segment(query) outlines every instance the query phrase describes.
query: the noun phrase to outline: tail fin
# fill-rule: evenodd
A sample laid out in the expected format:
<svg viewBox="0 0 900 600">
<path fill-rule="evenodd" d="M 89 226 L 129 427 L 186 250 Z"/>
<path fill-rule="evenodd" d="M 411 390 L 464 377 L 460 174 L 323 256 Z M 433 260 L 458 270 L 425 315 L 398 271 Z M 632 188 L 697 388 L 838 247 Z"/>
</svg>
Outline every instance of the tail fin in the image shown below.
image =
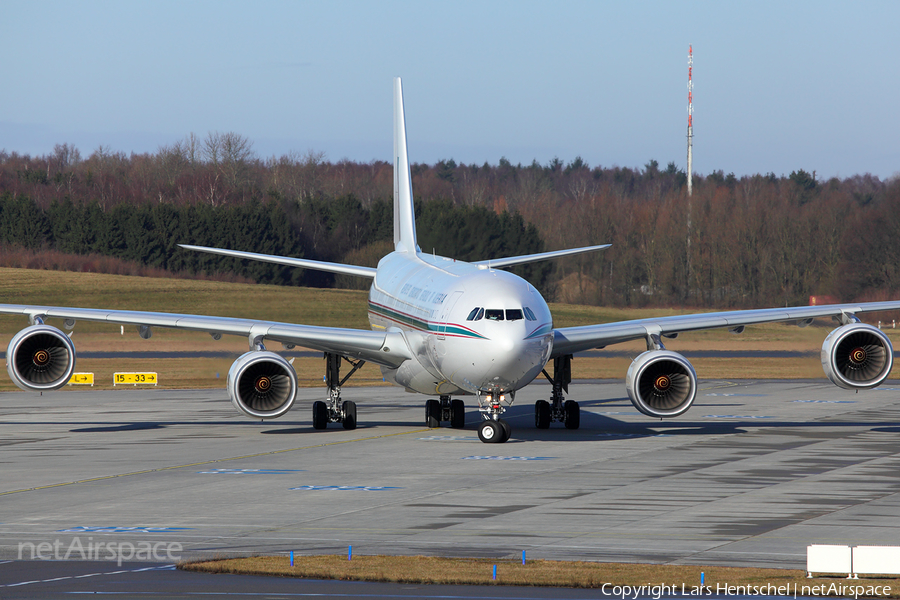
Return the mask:
<svg viewBox="0 0 900 600">
<path fill-rule="evenodd" d="M 401 79 L 397 76 L 394 80 L 394 197 L 394 236 L 395 250 L 415 253 L 419 251 L 416 238 L 413 197 L 411 183 L 411 178 L 407 148 L 405 117 Z"/>
</svg>

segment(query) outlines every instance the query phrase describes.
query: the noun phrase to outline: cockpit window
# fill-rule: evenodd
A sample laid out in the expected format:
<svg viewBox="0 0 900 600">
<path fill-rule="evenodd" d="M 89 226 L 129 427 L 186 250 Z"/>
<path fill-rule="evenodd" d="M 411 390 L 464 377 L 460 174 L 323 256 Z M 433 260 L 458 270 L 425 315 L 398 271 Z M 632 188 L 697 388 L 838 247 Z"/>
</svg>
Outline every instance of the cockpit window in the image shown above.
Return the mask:
<svg viewBox="0 0 900 600">
<path fill-rule="evenodd" d="M 483 318 L 484 313 L 484 309 L 481 307 L 477 307 L 472 309 L 472 310 L 468 315 L 466 321 L 477 321 Z"/>
<path fill-rule="evenodd" d="M 506 309 L 505 313 L 506 315 L 506 320 L 510 321 L 523 320 L 523 313 L 521 309 Z"/>
<path fill-rule="evenodd" d="M 525 317 L 527 320 L 532 321 L 537 321 L 536 317 L 532 311 L 529 307 L 524 307 L 523 312 L 524 310 Z"/>
<path fill-rule="evenodd" d="M 502 321 L 504 318 L 504 311 L 501 309 L 486 309 L 485 315 L 488 320 L 498 321 Z"/>
</svg>

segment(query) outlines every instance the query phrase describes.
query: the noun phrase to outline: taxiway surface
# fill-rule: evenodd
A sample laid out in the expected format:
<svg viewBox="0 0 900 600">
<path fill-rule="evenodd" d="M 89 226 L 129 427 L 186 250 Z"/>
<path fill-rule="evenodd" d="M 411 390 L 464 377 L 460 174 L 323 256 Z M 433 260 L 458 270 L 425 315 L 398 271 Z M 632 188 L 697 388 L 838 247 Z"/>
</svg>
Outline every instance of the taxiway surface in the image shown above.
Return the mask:
<svg viewBox="0 0 900 600">
<path fill-rule="evenodd" d="M 343 396 L 359 405 L 359 428 L 348 432 L 333 424 L 324 433 L 311 429 L 310 405 L 324 390 L 305 388 L 287 418 L 253 423 L 235 412 L 223 390 L 178 391 L 149 389 L 0 394 L 0 560 L 30 559 L 29 552 L 44 542 L 44 559 L 75 547 L 69 559 L 80 559 L 78 546 L 181 548 L 179 559 L 267 553 L 347 553 L 414 554 L 517 558 L 524 549 L 531 558 L 804 568 L 807 544 L 895 544 L 900 537 L 900 387 L 895 382 L 857 395 L 821 381 L 703 381 L 695 405 L 684 417 L 660 422 L 641 415 L 629 404 L 621 381 L 572 383 L 568 397 L 582 403 L 581 430 L 570 431 L 555 423 L 550 430 L 534 429 L 533 402 L 549 395 L 549 386 L 537 383 L 521 391 L 508 417 L 514 435 L 507 444 L 481 444 L 474 429 L 480 417 L 470 404 L 466 430 L 424 428 L 424 398 L 391 387 L 345 388 Z"/>
</svg>

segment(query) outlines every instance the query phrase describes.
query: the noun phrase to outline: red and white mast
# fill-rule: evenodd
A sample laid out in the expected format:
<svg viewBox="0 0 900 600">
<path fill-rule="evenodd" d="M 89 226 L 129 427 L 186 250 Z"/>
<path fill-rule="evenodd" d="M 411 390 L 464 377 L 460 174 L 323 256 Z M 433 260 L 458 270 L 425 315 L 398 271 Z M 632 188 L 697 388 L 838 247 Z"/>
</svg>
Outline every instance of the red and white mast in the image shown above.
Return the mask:
<svg viewBox="0 0 900 600">
<path fill-rule="evenodd" d="M 693 61 L 692 56 L 692 46 L 689 45 L 688 68 L 688 110 L 687 133 L 687 192 L 689 197 L 692 192 L 692 140 L 693 136 L 692 121 L 692 65 Z"/>
</svg>

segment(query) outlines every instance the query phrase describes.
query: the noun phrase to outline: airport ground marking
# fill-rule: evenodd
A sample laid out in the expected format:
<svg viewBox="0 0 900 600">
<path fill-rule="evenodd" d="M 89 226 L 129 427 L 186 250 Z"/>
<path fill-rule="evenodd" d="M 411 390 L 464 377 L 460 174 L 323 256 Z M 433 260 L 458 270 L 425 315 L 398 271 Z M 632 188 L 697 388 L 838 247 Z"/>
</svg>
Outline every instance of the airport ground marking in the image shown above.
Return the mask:
<svg viewBox="0 0 900 600">
<path fill-rule="evenodd" d="M 431 430 L 427 428 L 410 431 L 399 432 L 346 440 L 341 440 L 292 448 L 269 451 L 245 455 L 198 462 L 180 465 L 161 467 L 143 470 L 58 483 L 0 492 L 0 496 L 9 495 L 19 493 L 44 490 L 78 484 L 90 483 L 118 478 L 201 466 L 231 461 L 248 459 L 331 446 L 359 442 L 369 441 L 405 435 L 420 434 Z"/>
<path fill-rule="evenodd" d="M 703 418 L 726 419 L 770 419 L 775 417 L 770 416 L 760 415 L 718 415 L 712 414 L 710 415 L 703 415 Z"/>
<path fill-rule="evenodd" d="M 302 486 L 290 488 L 291 491 L 379 491 L 405 489 L 401 487 L 383 486 L 342 486 L 324 485 L 305 485 Z"/>
<path fill-rule="evenodd" d="M 462 460 L 488 460 L 511 461 L 538 461 L 551 460 L 557 457 L 517 456 L 497 456 L 477 455 L 475 456 L 471 456 L 461 457 Z"/>
<path fill-rule="evenodd" d="M 120 526 L 79 526 L 56 531 L 60 533 L 169 533 L 179 531 L 185 531 L 193 529 L 185 527 L 155 527 L 149 526 L 145 527 L 137 526 L 126 527 Z"/>
<path fill-rule="evenodd" d="M 173 563 L 160 566 L 149 567 L 127 570 L 119 570 L 111 572 L 100 572 L 74 576 L 65 576 L 39 580 L 34 580 L 5 584 L 0 584 L 0 588 L 16 587 L 38 583 L 47 583 L 65 580 L 70 580 L 83 578 L 102 575 L 115 575 L 127 573 L 134 573 L 155 570 L 174 570 L 177 568 Z"/>
<path fill-rule="evenodd" d="M 608 432 L 601 432 L 595 436 L 598 437 L 606 438 L 627 439 L 648 438 L 652 437 L 671 437 L 671 435 L 666 433 L 630 433 Z"/>
<path fill-rule="evenodd" d="M 793 400 L 792 403 L 803 403 L 826 404 L 847 404 L 856 403 L 856 401 L 848 400 Z"/>
<path fill-rule="evenodd" d="M 698 387 L 698 391 L 703 391 L 711 389 L 717 389 L 724 388 L 737 387 L 747 385 L 751 383 L 755 383 L 755 381 L 748 380 L 746 381 L 735 382 L 727 381 L 721 381 L 707 387 Z"/>
<path fill-rule="evenodd" d="M 197 474 L 230 475 L 281 475 L 305 472 L 305 470 L 293 469 L 214 469 L 210 470 L 197 472 Z"/>
</svg>

